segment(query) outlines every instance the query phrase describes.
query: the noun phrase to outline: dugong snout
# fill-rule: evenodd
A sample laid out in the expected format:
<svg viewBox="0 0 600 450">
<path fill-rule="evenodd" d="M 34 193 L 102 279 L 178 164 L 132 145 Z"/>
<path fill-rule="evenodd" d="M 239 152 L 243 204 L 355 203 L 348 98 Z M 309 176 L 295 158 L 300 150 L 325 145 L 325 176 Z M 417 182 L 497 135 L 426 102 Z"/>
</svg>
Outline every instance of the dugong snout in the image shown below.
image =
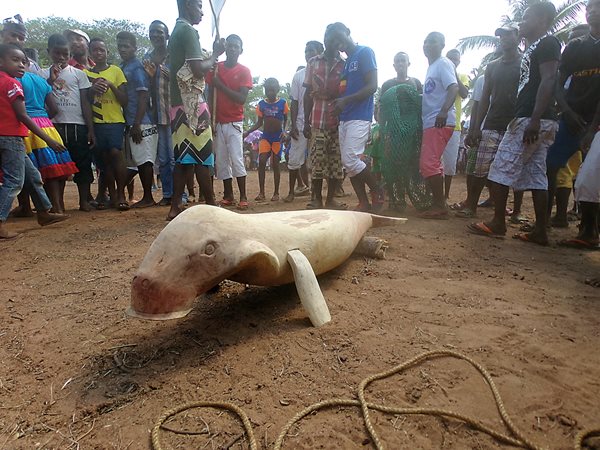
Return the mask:
<svg viewBox="0 0 600 450">
<path fill-rule="evenodd" d="M 190 284 L 179 286 L 161 281 L 153 277 L 146 274 L 137 274 L 133 279 L 131 291 L 131 305 L 128 311 L 129 315 L 146 319 L 162 320 L 178 318 L 186 316 L 192 308 L 194 301 L 197 296 L 194 286 Z"/>
</svg>

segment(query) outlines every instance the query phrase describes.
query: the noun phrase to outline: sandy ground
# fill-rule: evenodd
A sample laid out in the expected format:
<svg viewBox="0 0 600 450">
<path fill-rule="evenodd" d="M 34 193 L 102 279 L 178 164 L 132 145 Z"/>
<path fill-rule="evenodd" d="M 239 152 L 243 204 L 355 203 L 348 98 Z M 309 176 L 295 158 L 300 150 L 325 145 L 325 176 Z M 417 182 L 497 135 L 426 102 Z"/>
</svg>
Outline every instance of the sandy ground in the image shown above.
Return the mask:
<svg viewBox="0 0 600 450">
<path fill-rule="evenodd" d="M 481 363 L 491 373 L 515 425 L 536 444 L 553 449 L 569 449 L 579 429 L 600 426 L 600 290 L 583 284 L 585 279 L 600 274 L 600 254 L 467 235 L 464 220 L 423 221 L 407 210 L 408 223 L 401 227 L 370 230 L 369 234 L 386 238 L 390 244 L 386 261 L 355 257 L 319 279 L 334 321 L 319 329 L 312 328 L 301 307 L 294 287 L 258 288 L 226 282 L 219 292 L 199 300 L 193 312 L 185 319 L 163 322 L 143 321 L 126 316 L 132 276 L 153 239 L 165 225 L 166 207 L 135 211 L 72 212 L 70 221 L 42 229 L 31 219 L 13 220 L 10 228 L 25 232 L 20 240 L 0 244 L 2 259 L 0 294 L 0 449 L 149 449 L 150 431 L 163 411 L 193 401 L 229 401 L 243 408 L 250 418 L 260 448 L 271 448 L 283 425 L 303 407 L 328 398 L 355 398 L 359 382 L 368 376 L 389 369 L 427 350 L 459 351 Z M 389 406 L 438 407 L 473 416 L 490 426 L 504 432 L 493 398 L 480 375 L 466 363 L 439 358 L 369 386 L 366 399 Z M 373 422 L 387 448 L 503 448 L 497 441 L 457 420 L 435 417 L 388 415 L 372 412 Z M 357 408 L 332 408 L 311 416 L 290 431 L 284 448 L 373 448 Z M 224 448 L 248 448 L 238 421 L 220 411 L 194 409 L 181 414 L 167 424 L 170 428 L 204 431 L 203 435 L 185 436 L 162 431 L 164 448 Z M 251 205 L 250 213 L 304 208 L 304 197 L 291 204 L 269 202 Z M 464 178 L 456 179 L 452 201 L 460 200 L 464 190 Z M 575 234 L 575 225 L 568 230 L 551 231 L 552 241 Z M 75 207 L 75 188 L 68 185 L 67 206 Z M 256 194 L 256 171 L 249 176 L 251 198 Z M 531 214 L 531 202 L 527 194 L 526 213 Z M 288 189 L 283 173 L 282 194 Z M 269 180 L 267 196 L 273 191 Z"/>
</svg>

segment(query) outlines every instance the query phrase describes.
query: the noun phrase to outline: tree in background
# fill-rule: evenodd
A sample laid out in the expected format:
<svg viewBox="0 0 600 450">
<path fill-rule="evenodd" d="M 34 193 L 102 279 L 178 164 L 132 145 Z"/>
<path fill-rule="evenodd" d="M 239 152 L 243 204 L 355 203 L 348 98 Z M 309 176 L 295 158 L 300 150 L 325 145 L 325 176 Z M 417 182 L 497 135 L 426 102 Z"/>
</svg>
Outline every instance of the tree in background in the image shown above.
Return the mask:
<svg viewBox="0 0 600 450">
<path fill-rule="evenodd" d="M 139 23 L 121 19 L 105 19 L 95 20 L 91 22 L 81 22 L 71 18 L 65 18 L 52 16 L 50 17 L 31 19 L 25 23 L 28 34 L 26 46 L 37 50 L 39 54 L 40 63 L 42 67 L 46 67 L 50 65 L 47 53 L 47 40 L 49 36 L 55 33 L 62 33 L 68 29 L 79 29 L 87 33 L 91 38 L 95 37 L 99 37 L 105 40 L 109 53 L 109 62 L 113 63 L 117 63 L 120 59 L 117 51 L 116 38 L 117 33 L 121 31 L 129 31 L 137 37 L 138 55 L 141 56 L 151 47 L 147 31 L 146 26 Z"/>
<path fill-rule="evenodd" d="M 260 82 L 260 77 L 253 77 L 253 88 L 249 91 L 246 102 L 244 106 L 244 128 L 247 129 L 254 125 L 257 121 L 256 108 L 260 100 L 264 98 L 263 82 Z M 291 90 L 291 86 L 290 82 L 283 84 L 280 81 L 281 89 L 279 93 L 280 98 L 284 98 L 288 103 L 288 105 L 291 105 L 291 100 L 290 96 Z"/>
</svg>

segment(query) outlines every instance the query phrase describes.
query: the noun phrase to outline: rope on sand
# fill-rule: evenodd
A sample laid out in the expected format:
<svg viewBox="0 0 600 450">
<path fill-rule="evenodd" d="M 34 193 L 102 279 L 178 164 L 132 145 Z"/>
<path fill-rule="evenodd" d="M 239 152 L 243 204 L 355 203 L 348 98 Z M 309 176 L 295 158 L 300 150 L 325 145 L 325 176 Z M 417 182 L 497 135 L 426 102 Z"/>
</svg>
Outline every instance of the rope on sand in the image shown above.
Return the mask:
<svg viewBox="0 0 600 450">
<path fill-rule="evenodd" d="M 368 377 L 361 382 L 358 389 L 358 400 L 350 399 L 330 399 L 311 405 L 294 416 L 283 428 L 274 445 L 274 450 L 280 450 L 287 434 L 291 427 L 308 415 L 323 409 L 335 407 L 357 407 L 361 409 L 365 426 L 376 448 L 381 450 L 385 448 L 372 424 L 370 416 L 370 409 L 389 414 L 410 414 L 440 416 L 453 418 L 464 422 L 474 428 L 485 433 L 501 442 L 517 447 L 533 450 L 542 449 L 526 437 L 514 424 L 506 411 L 500 394 L 488 371 L 478 363 L 466 356 L 450 350 L 441 350 L 426 352 L 388 370 Z M 512 436 L 499 432 L 471 417 L 448 410 L 433 408 L 426 408 L 390 407 L 367 402 L 365 398 L 365 390 L 368 385 L 375 381 L 390 377 L 428 360 L 443 357 L 449 357 L 466 361 L 472 366 L 483 376 L 493 395 L 499 413 L 503 422 Z M 231 403 L 217 402 L 193 402 L 169 410 L 162 415 L 152 430 L 152 442 L 154 450 L 163 450 L 159 440 L 159 431 L 162 425 L 168 418 L 188 409 L 200 407 L 210 407 L 228 410 L 236 414 L 242 420 L 251 450 L 257 449 L 256 440 L 249 420 L 244 411 Z M 583 440 L 590 436 L 600 435 L 600 430 L 588 430 L 577 435 L 575 443 L 575 449 L 580 450 Z"/>
</svg>

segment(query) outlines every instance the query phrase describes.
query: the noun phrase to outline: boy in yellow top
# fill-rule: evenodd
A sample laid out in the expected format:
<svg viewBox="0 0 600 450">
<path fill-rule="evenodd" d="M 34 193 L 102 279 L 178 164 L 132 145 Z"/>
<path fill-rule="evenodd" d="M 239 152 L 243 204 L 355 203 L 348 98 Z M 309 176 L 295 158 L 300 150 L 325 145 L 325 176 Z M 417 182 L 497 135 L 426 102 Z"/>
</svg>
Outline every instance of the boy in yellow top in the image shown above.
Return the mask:
<svg viewBox="0 0 600 450">
<path fill-rule="evenodd" d="M 457 73 L 458 88 L 459 88 L 455 101 L 456 123 L 453 134 L 447 144 L 442 157 L 442 162 L 444 171 L 445 193 L 446 200 L 448 200 L 452 179 L 456 174 L 456 169 L 460 142 L 461 130 L 462 102 L 468 95 L 468 85 L 469 81 L 467 75 Z M 458 50 L 452 49 L 447 52 L 446 56 L 454 64 L 455 68 L 459 67 L 461 55 Z"/>
<path fill-rule="evenodd" d="M 93 85 L 90 91 L 96 143 L 97 162 L 104 171 L 104 179 L 109 191 L 112 206 L 120 210 L 129 210 L 129 205 L 125 199 L 124 191 L 127 174 L 125 163 L 121 154 L 125 125 L 125 121 L 122 108 L 127 106 L 126 79 L 121 69 L 117 66 L 107 64 L 108 51 L 103 40 L 99 38 L 93 38 L 89 45 L 91 57 L 95 63 L 94 67 L 85 71 Z M 104 191 L 99 188 L 102 197 Z"/>
</svg>

